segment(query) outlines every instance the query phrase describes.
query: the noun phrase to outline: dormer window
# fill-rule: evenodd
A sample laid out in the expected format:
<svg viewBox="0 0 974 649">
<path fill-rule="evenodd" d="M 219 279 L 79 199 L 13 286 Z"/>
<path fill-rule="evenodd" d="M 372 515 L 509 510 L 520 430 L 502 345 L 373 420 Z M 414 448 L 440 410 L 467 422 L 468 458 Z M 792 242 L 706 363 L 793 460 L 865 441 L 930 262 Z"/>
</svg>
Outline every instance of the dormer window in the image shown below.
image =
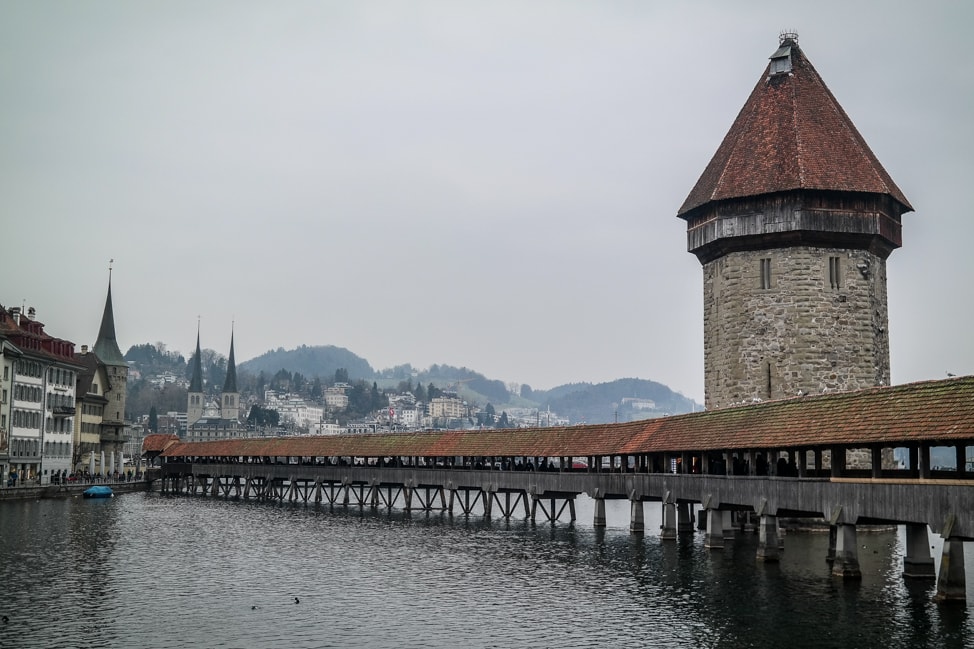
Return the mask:
<svg viewBox="0 0 974 649">
<path fill-rule="evenodd" d="M 791 53 L 791 45 L 782 45 L 771 57 L 770 70 L 770 74 L 773 75 L 791 72 L 792 68 Z"/>
</svg>

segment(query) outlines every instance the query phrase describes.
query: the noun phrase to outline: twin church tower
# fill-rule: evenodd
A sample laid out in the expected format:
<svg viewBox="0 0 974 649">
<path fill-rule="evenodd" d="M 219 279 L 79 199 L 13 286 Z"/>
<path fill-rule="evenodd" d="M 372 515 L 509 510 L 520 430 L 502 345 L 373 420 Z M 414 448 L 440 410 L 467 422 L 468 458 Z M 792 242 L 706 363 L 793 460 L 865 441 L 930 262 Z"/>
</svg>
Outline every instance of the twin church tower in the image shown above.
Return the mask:
<svg viewBox="0 0 974 649">
<path fill-rule="evenodd" d="M 677 214 L 687 222 L 688 248 L 703 265 L 704 305 L 705 406 L 708 410 L 756 401 L 890 385 L 886 259 L 901 243 L 901 216 L 912 209 L 799 47 L 796 34 L 783 33 L 766 69 L 715 154 Z"/>
<path fill-rule="evenodd" d="M 241 409 L 240 396 L 237 384 L 233 334 L 231 334 L 230 348 L 225 381 L 219 400 L 207 403 L 204 388 L 199 331 L 198 332 L 191 379 L 187 399 L 187 425 L 188 437 L 203 439 L 231 436 L 239 430 Z"/>
</svg>

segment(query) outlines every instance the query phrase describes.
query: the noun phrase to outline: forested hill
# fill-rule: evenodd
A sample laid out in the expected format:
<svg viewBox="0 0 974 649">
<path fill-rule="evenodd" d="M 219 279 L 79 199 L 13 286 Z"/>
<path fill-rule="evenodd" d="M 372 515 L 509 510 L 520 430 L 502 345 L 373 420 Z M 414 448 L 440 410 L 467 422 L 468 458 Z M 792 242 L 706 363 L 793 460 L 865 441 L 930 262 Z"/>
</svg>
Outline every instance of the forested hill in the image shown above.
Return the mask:
<svg viewBox="0 0 974 649">
<path fill-rule="evenodd" d="M 338 369 L 346 369 L 350 380 L 372 380 L 376 373 L 367 361 L 346 349 L 329 345 L 312 347 L 303 345 L 292 350 L 277 349 L 269 351 L 251 360 L 238 364 L 238 369 L 256 376 L 263 372 L 268 375 L 273 375 L 282 369 L 295 373 L 299 373 L 308 378 L 318 377 L 330 380 Z"/>
<path fill-rule="evenodd" d="M 693 400 L 672 390 L 663 384 L 648 380 L 632 378 L 627 378 L 599 384 L 577 383 L 560 386 L 547 391 L 534 391 L 529 394 L 521 394 L 525 398 L 536 402 L 542 407 L 569 418 L 573 423 L 607 423 L 615 421 L 629 421 L 647 417 L 687 413 L 700 408 Z"/>
<path fill-rule="evenodd" d="M 534 390 L 524 385 L 520 395 L 511 394 L 502 381 L 490 379 L 470 369 L 435 364 L 424 370 L 419 370 L 408 364 L 376 371 L 362 358 L 345 349 L 331 346 L 308 347 L 303 346 L 293 350 L 278 349 L 241 364 L 240 368 L 248 373 L 273 375 L 282 369 L 311 378 L 331 379 L 337 369 L 347 369 L 350 380 L 377 381 L 381 389 L 432 384 L 442 389 L 456 389 L 464 399 L 484 406 L 489 402 L 499 411 L 507 407 L 536 408 L 542 411 L 549 410 L 576 423 L 603 423 L 690 412 L 700 407 L 692 400 L 655 381 L 633 378 L 626 378 L 600 384 L 584 383 L 567 384 L 548 390 Z"/>
</svg>

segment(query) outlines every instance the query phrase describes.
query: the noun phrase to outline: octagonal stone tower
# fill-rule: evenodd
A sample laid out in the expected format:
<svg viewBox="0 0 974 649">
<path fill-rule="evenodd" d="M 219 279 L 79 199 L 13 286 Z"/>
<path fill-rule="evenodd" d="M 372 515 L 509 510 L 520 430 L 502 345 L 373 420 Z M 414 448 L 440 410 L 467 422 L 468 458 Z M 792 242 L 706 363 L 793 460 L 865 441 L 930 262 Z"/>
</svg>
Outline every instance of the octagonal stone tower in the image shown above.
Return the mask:
<svg viewBox="0 0 974 649">
<path fill-rule="evenodd" d="M 764 400 L 890 384 L 886 258 L 901 244 L 901 215 L 913 210 L 798 46 L 797 34 L 781 34 L 777 50 L 714 156 L 677 214 L 687 222 L 688 248 L 702 262 L 704 282 L 705 406 L 710 409 Z"/>
</svg>

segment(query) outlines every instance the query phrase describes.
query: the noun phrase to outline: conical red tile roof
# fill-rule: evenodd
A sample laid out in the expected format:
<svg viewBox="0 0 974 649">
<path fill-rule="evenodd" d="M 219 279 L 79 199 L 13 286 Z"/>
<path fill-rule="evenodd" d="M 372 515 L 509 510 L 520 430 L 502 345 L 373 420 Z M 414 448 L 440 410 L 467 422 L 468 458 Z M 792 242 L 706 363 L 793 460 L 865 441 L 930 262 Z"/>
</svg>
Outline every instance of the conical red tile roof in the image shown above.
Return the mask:
<svg viewBox="0 0 974 649">
<path fill-rule="evenodd" d="M 783 40 L 776 55 L 790 47 L 791 71 L 772 74 L 769 64 L 714 156 L 679 211 L 679 217 L 710 202 L 794 190 L 823 190 L 888 194 L 910 212 L 913 208 L 885 170 L 794 40 Z"/>
</svg>

